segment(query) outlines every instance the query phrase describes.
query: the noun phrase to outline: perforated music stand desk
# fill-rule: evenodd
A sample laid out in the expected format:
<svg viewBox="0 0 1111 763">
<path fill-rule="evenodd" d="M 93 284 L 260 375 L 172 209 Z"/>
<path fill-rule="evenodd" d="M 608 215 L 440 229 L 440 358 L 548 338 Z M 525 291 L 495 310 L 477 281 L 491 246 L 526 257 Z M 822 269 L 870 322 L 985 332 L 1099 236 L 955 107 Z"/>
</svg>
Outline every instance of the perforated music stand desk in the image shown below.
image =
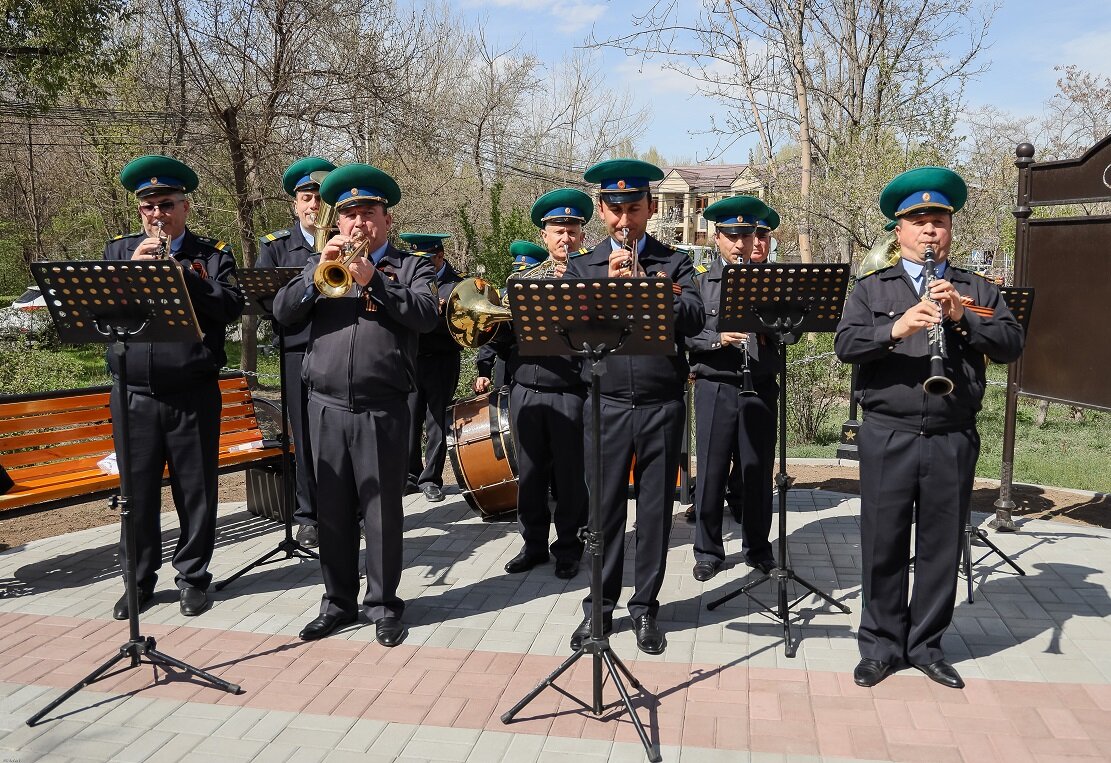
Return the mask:
<svg viewBox="0 0 1111 763">
<path fill-rule="evenodd" d="M 294 538 L 292 529 L 295 500 L 295 481 L 289 477 L 295 473 L 294 461 L 290 458 L 289 442 L 288 403 L 286 390 L 285 331 L 283 324 L 275 320 L 279 344 L 279 371 L 282 465 L 282 494 L 285 507 L 285 536 L 276 547 L 223 580 L 214 584 L 215 590 L 221 590 L 250 570 L 263 565 L 296 557 L 318 560 L 318 555 L 304 546 Z M 278 291 L 303 271 L 297 267 L 276 267 L 272 268 L 253 268 L 236 270 L 239 284 L 246 300 L 245 313 L 273 319 L 273 301 Z"/>
<path fill-rule="evenodd" d="M 849 276 L 849 264 L 762 263 L 727 266 L 723 272 L 718 325 L 722 332 L 761 332 L 775 335 L 780 353 L 779 376 L 779 471 L 776 477 L 779 513 L 779 552 L 775 568 L 757 579 L 708 604 L 710 611 L 741 594 L 749 596 L 783 625 L 785 656 L 794 658 L 797 646 L 792 640 L 790 626 L 790 609 L 805 599 L 805 594 L 789 603 L 788 584 L 793 581 L 844 613 L 850 612 L 847 607 L 796 574 L 790 566 L 786 529 L 787 493 L 793 480 L 786 472 L 786 347 L 798 341 L 805 332 L 834 332 L 841 317 Z M 770 580 L 777 585 L 777 607 L 768 606 L 749 591 Z"/>
<path fill-rule="evenodd" d="M 125 585 L 128 604 L 130 638 L 112 658 L 26 721 L 31 726 L 81 689 L 97 681 L 122 660 L 130 657 L 132 669 L 139 666 L 144 656 L 152 666 L 173 667 L 230 693 L 237 694 L 241 688 L 156 650 L 155 638 L 140 635 L 136 581 L 136 546 L 130 507 L 131 492 L 129 419 L 127 401 L 127 343 L 199 342 L 201 337 L 181 266 L 173 259 L 137 261 L 31 262 L 31 269 L 57 327 L 61 341 L 74 344 L 110 343 L 118 359 L 115 392 L 120 402 L 119 438 L 113 438 L 119 466 L 120 494 L 112 503 L 120 508 L 125 557 Z"/>
<path fill-rule="evenodd" d="M 619 695 L 623 703 L 651 762 L 661 759 L 635 712 L 621 676 L 625 676 L 634 688 L 643 692 L 643 687 L 614 652 L 603 632 L 602 592 L 603 536 L 600 500 L 602 469 L 600 387 L 601 364 L 610 354 L 635 355 L 675 355 L 672 281 L 666 278 L 630 279 L 510 279 L 506 287 L 520 356 L 577 355 L 590 362 L 593 458 L 589 496 L 589 524 L 583 535 L 587 552 L 591 554 L 591 634 L 568 659 L 500 718 L 505 724 L 549 686 L 600 717 L 607 708 L 602 701 L 603 665 L 607 668 Z M 553 683 L 580 658 L 588 653 L 593 657 L 593 703 L 589 705 Z"/>
<path fill-rule="evenodd" d="M 1001 296 L 1008 307 L 1025 332 L 1028 332 L 1032 313 L 1035 289 L 1031 287 L 1001 287 Z"/>
</svg>

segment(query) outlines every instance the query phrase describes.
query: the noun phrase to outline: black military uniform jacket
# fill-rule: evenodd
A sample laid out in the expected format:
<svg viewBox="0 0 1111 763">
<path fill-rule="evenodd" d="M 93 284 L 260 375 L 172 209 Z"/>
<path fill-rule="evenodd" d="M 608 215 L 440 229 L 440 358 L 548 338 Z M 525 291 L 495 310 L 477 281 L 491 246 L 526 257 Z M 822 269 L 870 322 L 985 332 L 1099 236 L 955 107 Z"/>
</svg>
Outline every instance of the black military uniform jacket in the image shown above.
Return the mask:
<svg viewBox="0 0 1111 763">
<path fill-rule="evenodd" d="M 718 324 L 721 296 L 722 277 L 725 265 L 719 255 L 706 271 L 695 276 L 695 282 L 703 302 L 705 311 L 705 325 L 701 332 L 689 340 L 691 370 L 697 378 L 738 385 L 742 384 L 743 350 L 739 345 L 721 345 Z M 770 335 L 750 333 L 748 344 L 749 366 L 754 383 L 775 378 L 779 365 L 779 349 Z"/>
<path fill-rule="evenodd" d="M 973 427 L 985 390 L 985 356 L 998 363 L 1009 363 L 1020 357 L 1025 333 L 1003 301 L 997 287 L 979 275 L 948 265 L 944 276 L 962 296 L 972 298 L 959 322 L 944 320 L 946 350 L 945 374 L 955 385 L 949 395 L 929 395 L 922 388 L 929 375 L 928 333 L 925 329 L 901 340 L 891 339 L 891 326 L 920 299 L 901 262 L 860 279 L 849 295 L 835 338 L 835 352 L 843 362 L 859 363 L 858 386 L 861 404 L 868 420 L 894 430 L 933 433 L 960 431 Z"/>
<path fill-rule="evenodd" d="M 366 410 L 378 400 L 405 395 L 412 389 L 419 333 L 432 329 L 439 317 L 435 286 L 435 273 L 428 258 L 407 254 L 388 244 L 377 271 L 365 290 L 354 284 L 346 296 L 327 299 L 317 291 L 312 279 L 320 256 L 311 257 L 301 275 L 288 283 L 276 295 L 274 307 L 275 318 L 288 326 L 310 320 L 310 336 L 301 375 L 309 391 L 309 397 L 331 407 L 354 411 Z"/>
<path fill-rule="evenodd" d="M 462 281 L 463 277 L 445 259 L 443 276 L 436 276 L 435 282 L 438 292 L 438 301 L 439 319 L 432 330 L 420 335 L 418 347 L 418 355 L 458 354 L 463 349 L 452 337 L 448 329 L 444 313 L 446 303 L 456 284 Z"/>
<path fill-rule="evenodd" d="M 186 228 L 180 248 L 173 256 L 182 266 L 189 296 L 202 333 L 202 341 L 194 343 L 183 342 L 129 343 L 127 357 L 128 389 L 151 394 L 187 389 L 198 382 L 214 379 L 226 363 L 225 340 L 226 327 L 240 316 L 245 303 L 237 285 L 235 261 L 230 247 L 223 242 L 198 236 Z M 107 244 L 104 260 L 128 261 L 147 234 L 137 233 L 115 239 Z M 113 375 L 118 375 L 117 358 L 114 353 L 108 352 L 108 363 Z"/>
<path fill-rule="evenodd" d="M 658 355 L 617 355 L 607 358 L 605 374 L 601 376 L 600 395 L 619 405 L 637 405 L 658 403 L 681 399 L 689 372 L 686 354 L 686 338 L 696 336 L 705 324 L 704 306 L 693 281 L 694 269 L 689 257 L 663 244 L 649 235 L 639 261 L 648 277 L 667 276 L 674 284 L 673 310 L 675 337 L 675 354 L 670 356 Z M 611 239 L 607 237 L 592 249 L 570 258 L 564 278 L 608 278 L 608 259 L 612 252 Z"/>
<path fill-rule="evenodd" d="M 312 244 L 306 239 L 300 226 L 296 221 L 291 228 L 279 230 L 265 235 L 260 240 L 259 256 L 256 265 L 261 268 L 282 267 L 292 267 L 303 268 L 309 258 L 315 253 Z M 305 322 L 286 328 L 284 345 L 287 352 L 304 352 L 309 340 L 309 322 Z M 278 347 L 277 324 L 274 328 L 275 335 L 273 346 Z"/>
</svg>

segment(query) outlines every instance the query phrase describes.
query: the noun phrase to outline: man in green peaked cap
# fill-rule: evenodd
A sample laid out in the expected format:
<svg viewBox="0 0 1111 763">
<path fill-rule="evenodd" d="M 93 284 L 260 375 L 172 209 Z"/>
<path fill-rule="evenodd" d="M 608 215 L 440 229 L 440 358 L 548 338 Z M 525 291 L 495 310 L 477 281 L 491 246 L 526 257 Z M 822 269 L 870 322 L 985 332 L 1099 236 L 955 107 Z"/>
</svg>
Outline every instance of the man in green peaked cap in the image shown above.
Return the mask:
<svg viewBox="0 0 1111 763">
<path fill-rule="evenodd" d="M 718 256 L 705 272 L 695 277 L 707 314 L 704 330 L 690 340 L 691 369 L 695 379 L 696 445 L 699 468 L 695 505 L 696 520 L 693 575 L 700 583 L 711 579 L 726 561 L 723 534 L 724 501 L 731 479 L 736 482 L 743 509 L 733 513 L 741 524 L 742 554 L 745 563 L 766 572 L 775 566 L 769 535 L 772 523 L 772 471 L 776 431 L 778 347 L 763 335 L 719 331 L 718 324 L 724 268 L 753 262 L 755 237 L 761 223 L 768 224 L 772 211 L 758 198 L 742 195 L 719 200 L 702 211 L 705 218 L 714 223 Z"/>
<path fill-rule="evenodd" d="M 835 349 L 841 361 L 859 363 L 858 383 L 864 419 L 857 436 L 860 470 L 863 611 L 857 637 L 861 659 L 853 673 L 856 684 L 871 687 L 901 668 L 912 666 L 943 686 L 961 688 L 964 680 L 945 657 L 941 641 L 953 615 L 963 527 L 969 522 L 969 506 L 980 442 L 975 423 L 985 389 L 985 357 L 1004 364 L 1017 359 L 1023 347 L 1023 331 L 990 281 L 947 262 L 952 243 L 952 219 L 967 197 L 965 182 L 954 172 L 943 167 L 921 167 L 893 178 L 880 195 L 880 211 L 894 221 L 900 252 L 900 262 L 861 277 L 849 296 L 835 338 Z M 951 382 L 951 391 L 936 382 L 927 389 L 932 354 L 941 357 L 943 376 Z M 908 593 L 912 528 L 915 552 L 913 584 Z"/>
<path fill-rule="evenodd" d="M 320 181 L 336 166 L 329 161 L 318 157 L 306 157 L 291 164 L 282 175 L 282 187 L 292 199 L 293 222 L 288 227 L 265 234 L 260 240 L 258 267 L 294 267 L 303 268 L 315 251 L 316 237 L 323 235 L 316 226 L 321 207 L 319 192 Z M 306 417 L 308 391 L 301 379 L 302 368 L 309 337 L 308 322 L 284 329 L 283 381 L 293 436 L 296 471 L 296 503 L 293 520 L 298 526 L 296 540 L 305 547 L 312 548 L 318 545 L 317 514 L 315 500 L 316 489 L 312 471 L 311 448 Z M 279 346 L 277 321 L 274 321 L 274 347 Z"/>
<path fill-rule="evenodd" d="M 673 298 L 670 308 L 675 343 L 673 355 L 616 355 L 606 358 L 607 369 L 600 382 L 602 447 L 607 466 L 598 490 L 603 516 L 603 629 L 609 631 L 622 587 L 629 472 L 635 457 L 636 509 L 637 525 L 633 593 L 627 605 L 638 647 L 649 654 L 660 654 L 666 649 L 666 639 L 656 620 L 660 604 L 658 598 L 664 577 L 685 411 L 684 397 L 689 371 L 686 356 L 686 339 L 697 335 L 705 323 L 704 306 L 693 281 L 694 268 L 689 257 L 670 248 L 647 233 L 647 223 L 656 207 L 650 183 L 662 179 L 664 172 L 646 161 L 619 159 L 598 163 L 585 172 L 585 180 L 599 184 L 599 213 L 608 234 L 604 240 L 570 261 L 565 278 L 627 278 L 662 277 L 670 280 Z M 571 648 L 579 650 L 590 635 L 591 597 L 584 600 L 584 619 L 572 635 Z M 590 406 L 585 406 L 583 432 L 589 433 L 592 427 Z M 588 435 L 584 444 L 585 463 L 591 463 L 593 446 Z"/>
<path fill-rule="evenodd" d="M 414 386 L 419 335 L 434 328 L 439 317 L 434 270 L 429 258 L 393 248 L 387 239 L 393 216 L 388 211 L 402 196 L 395 181 L 382 171 L 366 164 L 350 164 L 330 172 L 320 185 L 321 199 L 336 208 L 339 231 L 275 297 L 274 316 L 286 326 L 309 322 L 309 341 L 304 359 L 303 378 L 309 388 L 307 410 L 317 497 L 320 561 L 325 588 L 319 615 L 300 631 L 301 640 L 320 639 L 359 618 L 358 523 L 362 522 L 366 538 L 365 570 L 368 587 L 362 603 L 380 644 L 392 648 L 405 637 L 401 619 L 404 603 L 397 594 L 402 571 L 403 531 L 402 501 L 408 456 L 405 446 L 411 433 L 408 397 Z M 327 262 L 351 275 L 350 289 L 341 294 L 322 278 L 323 293 L 315 277 L 319 264 Z"/>
<path fill-rule="evenodd" d="M 427 257 L 435 271 L 439 318 L 433 330 L 421 334 L 419 338 L 414 388 L 407 399 L 412 420 L 409 447 L 408 476 L 405 493 L 421 492 L 429 502 L 444 501 L 443 476 L 447 453 L 445 433 L 448 427 L 448 409 L 458 385 L 462 347 L 453 340 L 443 314 L 453 288 L 463 279 L 446 258 L 445 242 L 451 235 L 446 233 L 403 233 L 398 237 L 409 246 L 413 254 Z M 422 458 L 422 432 L 426 433 L 427 441 Z"/>
<path fill-rule="evenodd" d="M 197 343 L 130 343 L 126 356 L 128 385 L 125 401 L 112 392 L 113 437 L 123 437 L 117 426 L 124 404 L 128 409 L 133 528 L 135 533 L 137 594 L 140 609 L 151 600 L 162 558 L 160 518 L 162 476 L 167 464 L 181 533 L 172 558 L 183 616 L 196 616 L 209 607 L 207 592 L 212 577 L 208 570 L 215 544 L 221 398 L 217 377 L 227 361 L 224 344 L 227 326 L 239 318 L 245 302 L 236 284 L 235 260 L 227 243 L 195 234 L 186 224 L 191 204 L 186 195 L 198 187 L 197 175 L 184 163 L 166 156 L 143 156 L 128 163 L 119 174 L 122 186 L 135 194 L 142 231 L 114 239 L 105 247 L 104 260 L 139 261 L 168 257 L 179 262 L 203 339 Z M 126 594 L 112 609 L 115 619 L 127 619 L 129 612 Z M 114 377 L 119 375 L 117 354 L 110 352 L 107 359 Z M 121 558 L 127 553 L 121 539 Z"/>
<path fill-rule="evenodd" d="M 512 326 L 507 324 L 479 351 L 477 389 L 488 390 L 496 357 L 506 362 L 505 377 L 509 384 L 509 407 L 518 467 L 518 525 L 523 548 L 504 567 L 511 574 L 525 572 L 555 556 L 554 576 L 563 579 L 573 578 L 578 572 L 583 549 L 578 530 L 585 525 L 587 504 L 583 467 L 582 414 L 586 391 L 580 359 L 570 356 L 520 357 Z M 539 229 L 545 247 L 522 241 L 511 244 L 515 277 L 529 277 L 528 270 L 546 261 L 554 264 L 546 276 L 560 278 L 567 269 L 568 257 L 576 255 L 584 238 L 584 226 L 593 216 L 593 205 L 588 195 L 576 189 L 562 188 L 543 194 L 531 207 L 531 219 Z M 549 494 L 556 496 L 554 516 L 549 507 Z M 557 537 L 548 543 L 553 523 Z"/>
</svg>

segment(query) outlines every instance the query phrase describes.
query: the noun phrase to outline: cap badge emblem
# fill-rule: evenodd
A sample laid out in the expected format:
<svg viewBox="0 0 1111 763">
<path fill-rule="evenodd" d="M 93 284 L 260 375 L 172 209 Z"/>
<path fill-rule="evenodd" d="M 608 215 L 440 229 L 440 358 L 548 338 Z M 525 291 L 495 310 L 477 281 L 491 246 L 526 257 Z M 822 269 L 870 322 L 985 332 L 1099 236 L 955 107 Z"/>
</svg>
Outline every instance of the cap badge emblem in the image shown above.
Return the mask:
<svg viewBox="0 0 1111 763">
<path fill-rule="evenodd" d="M 570 215 L 572 212 L 571 208 L 567 207 L 564 211 L 566 215 Z"/>
<path fill-rule="evenodd" d="M 930 201 L 931 197 L 929 192 L 923 192 L 922 196 L 922 200 L 927 202 Z"/>
<path fill-rule="evenodd" d="M 619 189 L 623 189 L 627 186 L 625 180 L 618 180 L 617 184 L 617 188 Z"/>
</svg>

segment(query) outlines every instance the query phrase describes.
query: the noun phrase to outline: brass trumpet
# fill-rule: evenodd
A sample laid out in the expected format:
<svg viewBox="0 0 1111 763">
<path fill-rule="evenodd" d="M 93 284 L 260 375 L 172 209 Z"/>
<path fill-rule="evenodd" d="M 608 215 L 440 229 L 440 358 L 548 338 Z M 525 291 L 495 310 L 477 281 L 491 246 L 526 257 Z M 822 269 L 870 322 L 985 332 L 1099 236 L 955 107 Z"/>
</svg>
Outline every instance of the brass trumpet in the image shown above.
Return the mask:
<svg viewBox="0 0 1111 763">
<path fill-rule="evenodd" d="M 365 238 L 359 237 L 358 241 L 354 239 L 343 245 L 340 259 L 323 261 L 319 263 L 314 273 L 314 283 L 319 292 L 324 296 L 330 298 L 344 297 L 350 290 L 353 282 L 351 274 L 348 267 L 354 259 L 365 253 L 368 243 Z"/>
<path fill-rule="evenodd" d="M 157 230 L 156 235 L 159 241 L 159 248 L 156 256 L 161 259 L 165 259 L 169 257 L 169 238 L 164 229 L 164 224 L 162 220 L 157 220 L 153 222 Z"/>
</svg>

